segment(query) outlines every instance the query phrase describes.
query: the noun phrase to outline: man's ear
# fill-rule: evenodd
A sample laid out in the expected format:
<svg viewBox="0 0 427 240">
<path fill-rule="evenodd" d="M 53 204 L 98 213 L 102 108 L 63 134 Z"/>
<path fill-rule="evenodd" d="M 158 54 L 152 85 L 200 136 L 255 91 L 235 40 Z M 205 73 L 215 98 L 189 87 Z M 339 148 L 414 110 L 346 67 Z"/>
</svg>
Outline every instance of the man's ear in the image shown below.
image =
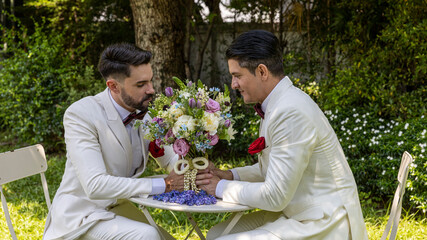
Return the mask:
<svg viewBox="0 0 427 240">
<path fill-rule="evenodd" d="M 269 71 L 266 65 L 263 64 L 259 64 L 257 68 L 258 71 L 262 79 L 262 80 L 266 80 L 269 76 Z"/>
<path fill-rule="evenodd" d="M 120 92 L 119 87 L 119 83 L 115 80 L 111 78 L 109 78 L 106 82 L 107 87 L 109 88 L 111 92 L 118 94 Z"/>
</svg>

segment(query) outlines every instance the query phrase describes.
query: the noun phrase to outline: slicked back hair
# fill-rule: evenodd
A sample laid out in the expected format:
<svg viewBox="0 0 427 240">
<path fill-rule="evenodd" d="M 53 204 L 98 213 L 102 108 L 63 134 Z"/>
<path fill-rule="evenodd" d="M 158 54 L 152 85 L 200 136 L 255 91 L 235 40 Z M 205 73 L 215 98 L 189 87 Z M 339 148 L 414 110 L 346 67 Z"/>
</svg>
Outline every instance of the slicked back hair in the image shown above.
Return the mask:
<svg viewBox="0 0 427 240">
<path fill-rule="evenodd" d="M 267 66 L 268 70 L 275 76 L 283 76 L 284 74 L 282 52 L 278 38 L 270 32 L 263 30 L 252 30 L 239 35 L 226 50 L 226 58 L 238 61 L 240 67 L 248 69 L 251 73 L 255 75 L 255 71 L 259 64 L 263 64 Z"/>
<path fill-rule="evenodd" d="M 132 44 L 126 43 L 119 43 L 108 46 L 101 54 L 100 59 L 98 65 L 98 70 L 106 81 L 110 76 L 119 81 L 123 81 L 125 78 L 130 76 L 130 66 L 138 66 L 142 64 L 147 64 L 151 61 L 152 54 L 151 52 L 144 50 Z"/>
</svg>

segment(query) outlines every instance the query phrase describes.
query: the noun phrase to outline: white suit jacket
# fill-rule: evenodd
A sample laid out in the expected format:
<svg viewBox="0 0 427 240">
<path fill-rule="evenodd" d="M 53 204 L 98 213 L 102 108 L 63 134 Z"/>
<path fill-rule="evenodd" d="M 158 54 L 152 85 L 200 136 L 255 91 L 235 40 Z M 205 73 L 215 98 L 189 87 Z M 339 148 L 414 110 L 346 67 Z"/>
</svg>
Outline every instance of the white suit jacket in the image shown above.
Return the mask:
<svg viewBox="0 0 427 240">
<path fill-rule="evenodd" d="M 133 159 L 130 138 L 124 125 L 108 94 L 108 89 L 96 95 L 84 98 L 74 103 L 65 111 L 64 118 L 65 141 L 67 152 L 67 160 L 64 174 L 59 188 L 56 193 L 46 221 L 44 239 L 74 239 L 84 233 L 99 220 L 111 219 L 116 215 L 107 209 L 116 203 L 117 199 L 126 199 L 134 196 L 149 195 L 152 189 L 152 180 L 148 178 L 138 178 L 143 172 L 147 163 L 149 151 L 148 150 L 149 140 L 144 139 L 145 132 L 140 128 L 140 132 L 143 154 L 143 163 L 137 170 L 135 175 L 129 176 Z M 167 148 L 164 156 L 157 159 L 158 163 L 170 171 L 177 158 L 171 148 Z M 149 119 L 148 113 L 144 119 Z"/>
<path fill-rule="evenodd" d="M 271 93 L 270 99 L 266 108 L 265 117 L 260 126 L 260 136 L 265 137 L 266 147 L 258 157 L 258 163 L 252 166 L 236 168 L 241 181 L 225 181 L 223 195 L 223 200 L 229 202 L 240 203 L 264 210 L 276 212 L 283 211 L 283 216 L 276 220 L 261 227 L 284 239 L 327 239 L 328 231 L 340 231 L 334 226 L 334 219 L 325 220 L 335 212 L 344 207 L 348 214 L 352 239 L 368 239 L 357 191 L 356 183 L 335 133 L 323 113 L 312 99 L 299 89 L 293 86 L 289 79 L 285 76 Z"/>
</svg>

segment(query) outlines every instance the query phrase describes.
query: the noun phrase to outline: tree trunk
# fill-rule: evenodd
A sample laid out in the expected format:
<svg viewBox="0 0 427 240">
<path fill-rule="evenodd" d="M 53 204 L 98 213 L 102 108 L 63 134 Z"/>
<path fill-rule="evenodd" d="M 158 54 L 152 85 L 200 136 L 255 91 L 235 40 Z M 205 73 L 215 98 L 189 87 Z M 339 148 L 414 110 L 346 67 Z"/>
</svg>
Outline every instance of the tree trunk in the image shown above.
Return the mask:
<svg viewBox="0 0 427 240">
<path fill-rule="evenodd" d="M 191 46 L 192 41 L 190 35 L 191 37 L 191 30 L 193 11 L 194 5 L 194 1 L 192 0 L 185 0 L 187 5 L 186 12 L 185 36 L 184 39 L 184 55 L 185 71 L 186 79 L 193 81 L 192 72 L 191 65 L 190 67 Z"/>
<path fill-rule="evenodd" d="M 311 60 L 312 56 L 311 41 L 311 35 L 310 31 L 311 31 L 310 27 L 311 7 L 310 0 L 307 1 L 306 9 L 307 13 L 306 14 L 306 18 L 307 30 L 306 28 L 307 34 L 307 69 L 309 74 L 311 74 Z"/>
<path fill-rule="evenodd" d="M 176 86 L 172 79 L 173 75 L 183 79 L 185 78 L 184 51 L 185 14 L 181 14 L 181 10 L 184 6 L 184 1 L 180 0 L 171 1 L 165 0 L 130 0 L 133 15 L 135 28 L 135 38 L 136 45 L 153 53 L 153 58 L 151 62 L 154 75 L 153 82 L 156 92 L 162 92 L 165 87 L 170 86 Z"/>
</svg>

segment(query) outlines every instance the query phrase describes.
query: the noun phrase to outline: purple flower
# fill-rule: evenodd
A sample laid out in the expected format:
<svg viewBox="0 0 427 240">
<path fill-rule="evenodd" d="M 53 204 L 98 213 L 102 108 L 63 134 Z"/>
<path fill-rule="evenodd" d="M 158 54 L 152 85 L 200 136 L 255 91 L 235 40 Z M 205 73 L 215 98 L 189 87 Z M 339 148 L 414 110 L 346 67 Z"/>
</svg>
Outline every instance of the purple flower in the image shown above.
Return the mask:
<svg viewBox="0 0 427 240">
<path fill-rule="evenodd" d="M 199 110 L 202 106 L 202 104 L 200 100 L 197 100 L 197 108 L 199 108 Z"/>
<path fill-rule="evenodd" d="M 166 193 L 155 195 L 154 194 L 153 199 L 156 200 L 166 202 L 170 202 L 174 203 L 191 205 L 206 205 L 215 204 L 217 201 L 215 197 L 206 193 L 203 189 L 198 193 L 196 193 L 192 190 L 183 191 L 181 192 L 174 190 L 171 191 Z"/>
<path fill-rule="evenodd" d="M 171 87 L 167 87 L 165 90 L 165 94 L 168 98 L 169 97 L 173 96 L 173 89 Z"/>
<path fill-rule="evenodd" d="M 170 144 L 171 143 L 174 141 L 175 137 L 173 133 L 173 131 L 171 127 L 166 134 L 165 137 L 166 142 Z"/>
<path fill-rule="evenodd" d="M 231 123 L 231 122 L 228 118 L 226 121 L 225 119 L 224 125 L 226 128 L 230 127 Z"/>
<path fill-rule="evenodd" d="M 205 107 L 207 112 L 214 113 L 220 110 L 220 104 L 214 100 L 210 98 L 209 98 L 208 102 L 207 102 Z"/>
<path fill-rule="evenodd" d="M 213 146 L 217 144 L 219 140 L 219 138 L 217 134 L 212 135 L 208 134 L 207 133 L 207 138 L 210 140 L 209 145 Z"/>
<path fill-rule="evenodd" d="M 187 142 L 186 140 L 181 138 L 176 140 L 173 145 L 173 149 L 175 153 L 182 156 L 186 156 L 190 148 L 190 146 Z"/>
<path fill-rule="evenodd" d="M 191 82 L 193 81 L 189 81 L 187 84 L 187 87 L 191 87 L 193 83 Z"/>
<path fill-rule="evenodd" d="M 195 108 L 197 104 L 196 103 L 195 99 L 193 98 L 192 97 L 189 101 L 189 105 L 191 108 Z"/>
<path fill-rule="evenodd" d="M 230 106 L 230 102 L 227 101 L 223 103 L 227 106 Z"/>
<path fill-rule="evenodd" d="M 157 122 L 160 126 L 163 122 L 163 119 L 161 118 L 154 117 L 152 120 L 152 122 Z"/>
<path fill-rule="evenodd" d="M 160 147 L 165 143 L 160 139 L 156 139 L 155 142 L 155 144 L 159 147 Z"/>
</svg>

